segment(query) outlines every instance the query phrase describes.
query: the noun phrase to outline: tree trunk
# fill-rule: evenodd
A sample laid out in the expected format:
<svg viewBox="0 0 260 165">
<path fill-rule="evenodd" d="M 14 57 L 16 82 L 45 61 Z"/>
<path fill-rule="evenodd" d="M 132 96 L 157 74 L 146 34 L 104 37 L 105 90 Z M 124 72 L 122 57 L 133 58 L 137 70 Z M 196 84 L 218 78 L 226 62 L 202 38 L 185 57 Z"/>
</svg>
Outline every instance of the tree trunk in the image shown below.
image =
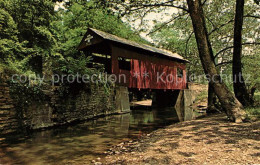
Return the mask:
<svg viewBox="0 0 260 165">
<path fill-rule="evenodd" d="M 215 94 L 213 85 L 210 81 L 208 84 L 208 105 L 207 112 L 209 113 L 213 113 L 217 111 L 217 107 L 215 106 L 216 102 L 215 103 L 216 99 L 216 94 Z M 211 58 L 214 63 L 214 66 L 216 66 L 215 58 L 214 57 L 213 50 L 211 46 L 211 44 L 208 38 L 208 42 L 210 53 Z"/>
<path fill-rule="evenodd" d="M 216 105 L 216 96 L 214 92 L 214 89 L 212 83 L 208 83 L 208 100 L 207 109 L 207 113 L 213 113 L 218 111 Z"/>
<path fill-rule="evenodd" d="M 237 100 L 232 92 L 228 90 L 227 86 L 225 85 L 221 79 L 220 75 L 218 73 L 213 60 L 212 57 L 212 50 L 205 22 L 204 14 L 200 0 L 187 0 L 188 5 L 189 9 L 189 13 L 192 20 L 195 35 L 199 52 L 199 54 L 204 70 L 204 71 L 213 87 L 215 93 L 219 99 L 220 103 L 230 119 L 236 122 L 240 122 L 245 118 L 246 114 L 241 103 Z"/>
<path fill-rule="evenodd" d="M 252 100 L 248 91 L 247 91 L 243 76 L 242 75 L 242 65 L 241 61 L 242 49 L 242 28 L 243 24 L 244 4 L 244 0 L 236 0 L 236 12 L 235 16 L 234 33 L 234 42 L 233 61 L 232 66 L 233 82 L 233 86 L 235 95 L 238 100 L 245 106 L 247 106 L 251 104 L 253 99 Z"/>
</svg>

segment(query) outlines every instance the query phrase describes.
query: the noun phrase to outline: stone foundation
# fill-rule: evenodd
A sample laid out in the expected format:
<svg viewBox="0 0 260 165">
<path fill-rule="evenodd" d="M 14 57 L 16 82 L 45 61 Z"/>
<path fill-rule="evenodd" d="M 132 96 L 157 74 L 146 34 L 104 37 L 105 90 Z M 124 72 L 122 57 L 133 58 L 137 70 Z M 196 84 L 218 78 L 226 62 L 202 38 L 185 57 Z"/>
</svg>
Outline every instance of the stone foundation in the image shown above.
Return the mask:
<svg viewBox="0 0 260 165">
<path fill-rule="evenodd" d="M 194 95 L 192 90 L 188 89 L 185 89 L 180 91 L 174 107 L 175 107 L 178 117 L 180 121 L 186 121 L 194 119 L 192 106 L 193 102 L 195 99 Z"/>
<path fill-rule="evenodd" d="M 102 86 L 94 84 L 83 84 L 79 86 L 75 84 L 65 91 L 61 91 L 61 87 L 52 87 L 50 86 L 43 90 L 44 99 L 40 100 L 32 97 L 28 104 L 21 104 L 22 96 L 18 93 L 14 94 L 18 97 L 14 97 L 12 92 L 10 95 L 10 87 L 6 84 L 1 83 L 0 86 L 0 135 L 18 132 L 20 131 L 40 129 L 50 127 L 72 123 L 72 122 L 83 121 L 94 117 L 124 112 L 126 111 L 117 105 L 117 104 L 121 98 L 118 94 L 120 88 L 110 87 L 110 89 L 106 89 Z"/>
<path fill-rule="evenodd" d="M 1 84 L 0 85 L 0 135 L 3 134 L 7 134 L 15 132 L 18 128 L 19 126 L 16 114 L 16 111 L 13 104 L 13 100 L 10 97 L 9 92 L 9 88 L 7 84 L 3 83 Z"/>
</svg>

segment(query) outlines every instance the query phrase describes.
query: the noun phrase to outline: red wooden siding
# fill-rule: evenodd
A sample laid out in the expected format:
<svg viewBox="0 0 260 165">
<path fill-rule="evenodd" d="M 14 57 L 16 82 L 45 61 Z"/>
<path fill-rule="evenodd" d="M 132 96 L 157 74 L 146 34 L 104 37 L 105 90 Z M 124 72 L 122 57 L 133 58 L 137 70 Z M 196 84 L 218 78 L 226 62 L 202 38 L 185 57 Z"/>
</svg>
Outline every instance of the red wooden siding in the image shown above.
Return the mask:
<svg viewBox="0 0 260 165">
<path fill-rule="evenodd" d="M 172 61 L 155 57 L 145 55 L 141 54 L 131 51 L 112 46 L 112 73 L 117 75 L 118 81 L 121 74 L 121 80 L 120 84 L 126 86 L 130 88 L 147 89 L 186 89 L 186 66 L 185 64 Z M 119 69 L 118 58 L 119 57 L 131 58 L 131 71 L 123 70 Z M 183 77 L 181 78 L 177 76 L 177 68 L 183 69 Z M 122 75 L 125 75 L 126 81 L 124 84 L 122 81 Z M 168 81 L 166 80 L 168 75 Z"/>
</svg>

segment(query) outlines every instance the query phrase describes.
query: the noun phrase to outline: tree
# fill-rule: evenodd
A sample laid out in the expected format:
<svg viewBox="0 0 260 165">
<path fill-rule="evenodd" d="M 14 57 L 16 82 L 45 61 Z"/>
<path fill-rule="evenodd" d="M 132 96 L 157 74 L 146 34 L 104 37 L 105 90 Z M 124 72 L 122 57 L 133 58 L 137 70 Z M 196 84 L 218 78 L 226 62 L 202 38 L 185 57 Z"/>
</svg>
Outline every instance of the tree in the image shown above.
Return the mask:
<svg viewBox="0 0 260 165">
<path fill-rule="evenodd" d="M 18 58 L 21 51 L 21 45 L 18 41 L 17 33 L 18 34 L 17 26 L 8 12 L 2 9 L 0 9 L 0 47 L 1 61 L 2 63 L 6 63 L 8 60 L 6 59 L 13 59 Z"/>
<path fill-rule="evenodd" d="M 138 1 L 128 2 L 123 3 L 122 7 L 127 6 L 126 8 L 130 8 L 128 13 L 132 11 L 138 11 L 142 10 L 144 14 L 141 14 L 141 16 L 144 15 L 150 11 L 154 11 L 155 8 L 158 8 L 159 11 L 162 11 L 164 7 L 170 7 L 179 9 L 183 11 L 184 13 L 187 12 L 189 13 L 193 26 L 193 31 L 195 35 L 196 40 L 200 58 L 202 64 L 204 69 L 205 74 L 207 75 L 210 82 L 213 87 L 215 92 L 219 99 L 223 108 L 227 113 L 230 118 L 235 121 L 242 121 L 245 117 L 245 112 L 243 111 L 243 107 L 241 103 L 236 99 L 234 95 L 227 87 L 222 80 L 216 67 L 214 62 L 213 49 L 209 38 L 209 34 L 207 31 L 206 23 L 201 1 L 199 0 L 191 1 L 193 0 L 187 0 L 188 7 L 181 1 L 164 1 L 151 0 L 143 2 Z"/>
<path fill-rule="evenodd" d="M 101 30 L 121 37 L 139 42 L 148 43 L 138 35 L 137 32 L 133 31 L 129 25 L 121 20 L 114 14 L 112 10 L 107 7 L 106 1 L 102 1 L 92 0 L 88 1 L 82 0 L 71 0 L 66 2 L 65 9 L 59 9 L 57 12 L 57 16 L 51 25 L 52 30 L 57 41 L 56 55 L 60 58 L 53 60 L 53 65 L 58 66 L 57 70 L 61 70 L 65 72 L 68 72 L 72 70 L 75 70 L 71 64 L 76 64 L 78 59 L 82 56 L 77 48 L 82 38 L 86 32 L 88 28 L 93 28 Z"/>
<path fill-rule="evenodd" d="M 53 47 L 55 47 L 55 38 L 54 38 L 51 30 L 50 25 L 55 15 L 54 7 L 54 3 L 50 0 L 25 0 L 27 1 L 21 0 L 14 0 L 10 1 L 6 0 L 3 0 L 4 4 L 3 7 L 5 11 L 9 13 L 12 18 L 17 26 L 18 34 L 17 32 L 18 41 L 22 43 L 23 42 L 27 42 L 26 47 L 32 50 L 31 53 L 27 53 L 26 55 L 29 61 L 29 65 L 34 72 L 41 73 L 42 71 L 42 59 L 53 54 Z"/>
<path fill-rule="evenodd" d="M 242 64 L 241 60 L 242 54 L 242 30 L 243 26 L 244 6 L 244 0 L 236 0 L 236 10 L 235 15 L 234 34 L 234 44 L 233 59 L 232 66 L 233 84 L 234 92 L 237 99 L 245 106 L 252 104 L 253 100 L 250 96 L 250 95 L 246 87 L 246 86 L 243 75 L 242 74 Z"/>
<path fill-rule="evenodd" d="M 189 9 L 190 16 L 192 20 L 194 31 L 196 37 L 199 54 L 204 70 L 204 71 L 208 76 L 209 80 L 213 87 L 216 94 L 217 95 L 222 106 L 227 113 L 228 116 L 233 120 L 237 122 L 241 122 L 245 117 L 245 113 L 241 104 L 235 97 L 232 93 L 223 82 L 217 70 L 213 60 L 212 58 L 213 54 L 212 55 L 213 51 L 210 43 L 205 21 L 202 5 L 201 1 L 199 0 L 187 0 L 187 2 Z"/>
<path fill-rule="evenodd" d="M 5 5 L 6 5 L 5 1 L 1 1 L 0 4 L 0 58 L 0 63 L 6 66 L 7 65 L 12 65 L 13 69 L 17 69 L 20 67 L 19 69 L 20 69 L 24 68 L 20 66 L 17 66 L 16 62 L 23 59 L 26 55 L 27 54 L 31 53 L 32 50 L 26 47 L 27 43 L 26 41 L 20 42 L 18 38 L 19 33 L 16 22 L 13 19 L 9 12 L 5 10 Z"/>
<path fill-rule="evenodd" d="M 59 48 L 60 53 L 64 56 L 73 56 L 78 54 L 77 49 L 76 49 L 81 40 L 83 36 L 86 32 L 88 27 L 94 28 L 113 34 L 115 34 L 121 37 L 132 40 L 140 42 L 145 42 L 145 40 L 140 37 L 137 33 L 132 30 L 130 26 L 123 22 L 117 17 L 114 14 L 111 10 L 106 7 L 103 1 L 89 0 L 91 1 L 79 0 L 75 1 L 71 0 L 73 1 L 69 1 L 65 7 L 67 9 L 58 11 L 58 18 L 53 24 L 53 28 L 55 29 L 55 33 L 59 42 Z"/>
<path fill-rule="evenodd" d="M 255 92 L 259 92 L 260 90 L 260 76 L 259 78 L 260 70 L 259 72 L 260 64 L 259 62 L 260 60 L 259 52 L 260 54 L 260 49 L 257 49 L 257 48 L 255 45 L 254 54 L 246 56 L 242 58 L 242 62 L 244 65 L 243 74 L 249 75 L 251 75 L 247 78 L 249 82 L 250 80 L 250 84 L 247 84 L 247 88 L 250 93 L 251 97 L 254 97 Z"/>
</svg>

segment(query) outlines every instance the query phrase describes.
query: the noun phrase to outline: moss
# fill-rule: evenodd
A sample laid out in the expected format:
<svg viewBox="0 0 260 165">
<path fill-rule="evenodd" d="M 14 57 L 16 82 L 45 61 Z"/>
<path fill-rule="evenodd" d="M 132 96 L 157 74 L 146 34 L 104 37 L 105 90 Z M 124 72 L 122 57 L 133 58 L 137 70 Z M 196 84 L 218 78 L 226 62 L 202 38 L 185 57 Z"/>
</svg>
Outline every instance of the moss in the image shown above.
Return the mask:
<svg viewBox="0 0 260 165">
<path fill-rule="evenodd" d="M 9 82 L 10 90 L 10 95 L 11 97 L 14 101 L 15 108 L 16 110 L 17 116 L 19 119 L 23 119 L 25 111 L 26 111 L 28 107 L 34 103 L 35 103 L 39 104 L 48 99 L 46 95 L 44 94 L 42 89 L 41 86 L 36 85 L 34 86 L 30 86 L 29 83 L 21 84 L 23 83 L 13 82 Z"/>
</svg>

